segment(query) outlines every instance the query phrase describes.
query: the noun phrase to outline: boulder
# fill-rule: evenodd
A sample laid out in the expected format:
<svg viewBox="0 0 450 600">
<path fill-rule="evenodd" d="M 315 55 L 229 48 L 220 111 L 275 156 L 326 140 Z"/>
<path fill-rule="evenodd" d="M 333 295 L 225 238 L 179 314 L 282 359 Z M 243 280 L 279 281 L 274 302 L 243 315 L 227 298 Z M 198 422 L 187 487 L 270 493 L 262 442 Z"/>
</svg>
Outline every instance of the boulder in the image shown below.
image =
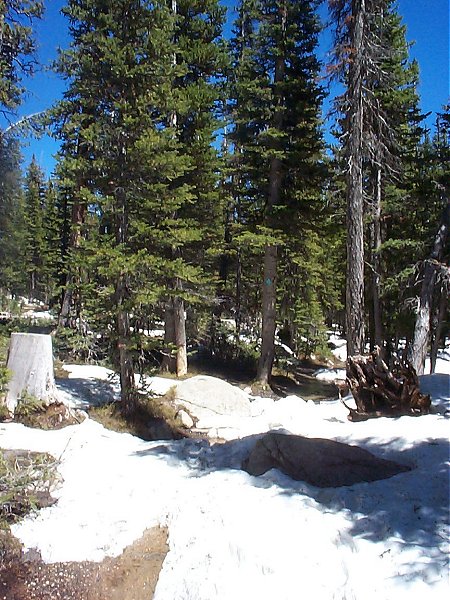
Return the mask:
<svg viewBox="0 0 450 600">
<path fill-rule="evenodd" d="M 293 479 L 306 482 L 318 487 L 334 487 L 347 486 L 362 482 L 368 482 L 388 478 L 405 471 L 409 471 L 410 467 L 391 461 L 379 458 L 359 447 L 321 438 L 308 438 L 300 436 L 272 432 L 265 435 L 257 441 L 250 454 L 242 463 L 242 469 L 253 475 L 259 476 L 275 467 Z"/>
<path fill-rule="evenodd" d="M 246 393 L 239 388 L 215 377 L 201 375 L 190 378 L 179 383 L 175 386 L 174 393 L 174 402 L 177 406 L 185 408 L 192 417 L 197 420 L 208 419 L 217 416 L 228 416 L 247 417 L 251 416 L 251 404 Z"/>
</svg>

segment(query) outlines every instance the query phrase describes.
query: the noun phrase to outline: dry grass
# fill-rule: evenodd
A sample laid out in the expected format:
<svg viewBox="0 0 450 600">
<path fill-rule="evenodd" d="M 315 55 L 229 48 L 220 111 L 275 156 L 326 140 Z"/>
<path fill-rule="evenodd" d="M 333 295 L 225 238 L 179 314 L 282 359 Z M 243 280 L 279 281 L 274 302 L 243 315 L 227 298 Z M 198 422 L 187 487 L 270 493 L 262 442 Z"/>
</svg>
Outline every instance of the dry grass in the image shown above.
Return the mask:
<svg viewBox="0 0 450 600">
<path fill-rule="evenodd" d="M 158 439 L 179 439 L 185 436 L 186 432 L 178 415 L 178 411 L 173 403 L 174 395 L 174 388 L 171 388 L 163 398 L 142 397 L 138 400 L 135 411 L 131 414 L 126 414 L 122 411 L 120 403 L 115 402 L 98 407 L 94 407 L 89 410 L 89 416 L 107 428 L 119 432 L 126 432 L 148 441 Z"/>
</svg>

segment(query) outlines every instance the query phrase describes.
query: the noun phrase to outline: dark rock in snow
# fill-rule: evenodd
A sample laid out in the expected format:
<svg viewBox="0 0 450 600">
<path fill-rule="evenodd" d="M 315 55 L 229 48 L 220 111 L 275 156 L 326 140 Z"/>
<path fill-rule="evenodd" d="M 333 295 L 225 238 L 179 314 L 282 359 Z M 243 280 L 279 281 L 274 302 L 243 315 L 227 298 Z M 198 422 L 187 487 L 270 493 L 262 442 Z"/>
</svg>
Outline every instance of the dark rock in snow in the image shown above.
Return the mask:
<svg viewBox="0 0 450 600">
<path fill-rule="evenodd" d="M 243 461 L 242 468 L 251 475 L 259 476 L 273 468 L 278 469 L 293 479 L 306 482 L 319 487 L 334 487 L 347 486 L 362 482 L 368 482 L 388 478 L 405 471 L 409 471 L 410 467 L 391 461 L 379 458 L 359 447 L 321 438 L 313 438 L 270 432 L 257 441 L 248 458 Z"/>
</svg>

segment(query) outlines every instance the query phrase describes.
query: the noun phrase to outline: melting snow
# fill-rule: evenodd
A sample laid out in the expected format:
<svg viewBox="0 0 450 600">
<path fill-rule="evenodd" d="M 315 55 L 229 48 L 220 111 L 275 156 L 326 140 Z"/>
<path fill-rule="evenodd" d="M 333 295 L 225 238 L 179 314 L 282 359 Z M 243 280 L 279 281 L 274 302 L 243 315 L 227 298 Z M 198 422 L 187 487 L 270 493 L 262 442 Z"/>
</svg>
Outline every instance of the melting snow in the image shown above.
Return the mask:
<svg viewBox="0 0 450 600">
<path fill-rule="evenodd" d="M 421 417 L 381 418 L 359 423 L 348 423 L 344 407 L 337 401 L 314 404 L 292 396 L 276 402 L 265 399 L 252 399 L 252 417 L 240 418 L 227 417 L 227 422 L 209 423 L 218 432 L 228 432 L 227 442 L 214 445 L 205 440 L 146 442 L 127 434 L 111 432 L 91 420 L 58 431 L 38 431 L 14 423 L 0 424 L 0 447 L 48 451 L 58 458 L 63 482 L 56 493 L 59 502 L 14 526 L 13 531 L 26 547 L 37 547 L 46 562 L 92 560 L 117 555 L 152 525 L 168 525 L 170 550 L 165 560 L 155 594 L 155 600 L 236 600 L 256 598 L 260 600 L 290 600 L 309 593 L 317 600 L 409 600 L 423 596 L 430 600 L 448 598 L 448 440 L 449 376 L 443 373 L 422 378 L 422 386 L 431 391 L 437 408 L 436 414 Z M 312 437 L 323 437 L 360 445 L 379 456 L 411 465 L 413 470 L 382 481 L 354 485 L 349 487 L 321 489 L 292 480 L 275 469 L 256 479 L 238 468 L 258 435 L 270 429 L 279 429 Z M 86 367 L 70 370 L 74 378 L 103 378 L 102 374 Z M 151 382 L 160 392 L 174 382 L 155 377 Z"/>
</svg>

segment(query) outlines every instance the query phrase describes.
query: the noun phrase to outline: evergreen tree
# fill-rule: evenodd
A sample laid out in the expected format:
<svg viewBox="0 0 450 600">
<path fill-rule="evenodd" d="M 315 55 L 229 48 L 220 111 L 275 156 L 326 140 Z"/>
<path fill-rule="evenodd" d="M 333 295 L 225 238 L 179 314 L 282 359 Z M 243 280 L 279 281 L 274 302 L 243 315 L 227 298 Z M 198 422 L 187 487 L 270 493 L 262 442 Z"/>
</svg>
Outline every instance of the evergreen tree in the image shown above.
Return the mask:
<svg viewBox="0 0 450 600">
<path fill-rule="evenodd" d="M 46 185 L 43 172 L 37 163 L 34 155 L 27 171 L 24 183 L 24 209 L 25 231 L 25 267 L 27 282 L 27 292 L 29 300 L 46 300 L 46 293 L 44 285 L 44 263 L 46 252 L 46 246 L 44 222 Z"/>
<path fill-rule="evenodd" d="M 0 114 L 7 116 L 14 112 L 20 104 L 25 90 L 21 82 L 22 75 L 30 75 L 34 71 L 35 61 L 34 56 L 35 46 L 31 26 L 34 18 L 38 18 L 42 15 L 43 3 L 35 0 L 3 0 L 0 5 Z"/>
<path fill-rule="evenodd" d="M 72 79 L 65 101 L 57 107 L 57 115 L 69 115 L 58 130 L 68 150 L 61 165 L 60 184 L 67 191 L 70 204 L 83 212 L 85 221 L 98 222 L 96 227 L 83 226 L 78 218 L 72 218 L 72 228 L 85 230 L 78 244 L 70 244 L 76 267 L 82 265 L 86 272 L 83 287 L 85 307 L 100 302 L 103 307 L 98 324 L 103 332 L 108 330 L 113 319 L 115 335 L 111 341 L 121 376 L 122 398 L 125 410 L 132 410 L 135 397 L 132 355 L 144 343 L 131 329 L 131 312 L 134 332 L 154 315 L 161 300 L 170 298 L 179 305 L 201 280 L 201 258 L 214 230 L 216 164 L 211 144 L 215 123 L 213 112 L 217 91 L 211 80 L 217 75 L 222 50 L 215 46 L 223 16 L 216 2 L 180 2 L 175 15 L 170 2 L 160 3 L 128 1 L 100 3 L 87 0 L 81 3 L 70 2 L 66 12 L 70 20 L 73 39 L 72 49 L 61 57 L 60 70 Z M 87 293 L 93 287 L 100 293 L 93 299 Z"/>
<path fill-rule="evenodd" d="M 380 13 L 378 22 L 379 40 L 385 51 L 380 60 L 380 66 L 384 79 L 372 83 L 375 99 L 381 107 L 384 120 L 389 126 L 390 135 L 388 139 L 380 133 L 381 141 L 378 145 L 374 159 L 366 168 L 368 208 L 368 262 L 371 266 L 367 284 L 369 312 L 369 329 L 372 346 L 392 345 L 393 330 L 397 321 L 395 317 L 400 307 L 399 299 L 402 283 L 397 289 L 394 301 L 389 306 L 384 297 L 384 279 L 389 276 L 392 296 L 392 284 L 402 262 L 396 260 L 388 265 L 384 259 L 384 242 L 393 247 L 393 239 L 388 240 L 389 226 L 395 219 L 398 211 L 404 214 L 413 185 L 411 177 L 411 166 L 415 159 L 422 130 L 420 124 L 423 119 L 419 110 L 417 88 L 419 77 L 418 66 L 415 61 L 409 62 L 409 47 L 405 38 L 405 28 L 393 2 L 388 2 L 384 11 Z M 403 232 L 395 243 L 397 250 L 406 245 L 403 221 Z M 375 122 L 372 129 L 378 130 Z"/>
<path fill-rule="evenodd" d="M 316 82 L 319 64 L 314 54 L 319 27 L 315 11 L 316 2 L 303 2 L 262 0 L 257 2 L 243 1 L 240 5 L 240 15 L 235 28 L 236 34 L 233 42 L 235 75 L 232 118 L 235 123 L 233 141 L 235 148 L 236 175 L 233 194 L 239 206 L 240 231 L 235 241 L 244 245 L 251 239 L 252 247 L 263 251 L 264 265 L 261 290 L 262 318 L 262 345 L 257 377 L 264 386 L 269 381 L 274 355 L 274 339 L 276 326 L 277 278 L 280 247 L 286 248 L 286 257 L 301 246 L 301 232 L 319 194 L 320 184 L 321 135 L 319 128 L 319 116 L 322 94 Z"/>
<path fill-rule="evenodd" d="M 195 302 L 201 289 L 201 296 L 209 294 L 205 286 L 212 275 L 207 263 L 212 263 L 210 254 L 220 238 L 221 220 L 220 197 L 218 191 L 218 157 L 213 145 L 214 133 L 218 126 L 216 115 L 220 99 L 220 89 L 219 84 L 226 62 L 225 50 L 221 42 L 221 31 L 225 13 L 216 0 L 178 0 L 170 2 L 174 24 L 172 39 L 174 75 L 172 82 L 172 110 L 169 121 L 177 148 L 177 161 L 184 166 L 184 172 L 172 182 L 171 187 L 176 205 L 170 217 L 170 233 L 166 240 L 172 245 L 167 249 L 166 255 L 170 262 L 167 269 L 167 285 L 169 293 L 165 302 L 165 337 L 166 351 L 169 355 L 164 366 L 181 376 L 187 373 L 187 361 L 185 319 L 185 301 Z M 176 348 L 175 361 L 170 355 L 170 345 Z"/>
<path fill-rule="evenodd" d="M 61 262 L 62 248 L 61 232 L 62 226 L 59 193 L 53 181 L 49 180 L 46 185 L 44 216 L 43 215 L 44 238 L 44 246 L 45 250 L 43 258 L 42 280 L 45 297 L 44 298 L 45 302 L 52 305 L 56 304 L 59 291 L 59 279 L 62 266 Z"/>
<path fill-rule="evenodd" d="M 24 226 L 22 180 L 21 167 L 22 158 L 18 141 L 10 137 L 0 139 L 0 254 L 1 258 L 0 265 L 0 288 L 3 294 L 21 295 L 25 293 L 25 280 L 23 272 L 24 258 Z"/>
</svg>

